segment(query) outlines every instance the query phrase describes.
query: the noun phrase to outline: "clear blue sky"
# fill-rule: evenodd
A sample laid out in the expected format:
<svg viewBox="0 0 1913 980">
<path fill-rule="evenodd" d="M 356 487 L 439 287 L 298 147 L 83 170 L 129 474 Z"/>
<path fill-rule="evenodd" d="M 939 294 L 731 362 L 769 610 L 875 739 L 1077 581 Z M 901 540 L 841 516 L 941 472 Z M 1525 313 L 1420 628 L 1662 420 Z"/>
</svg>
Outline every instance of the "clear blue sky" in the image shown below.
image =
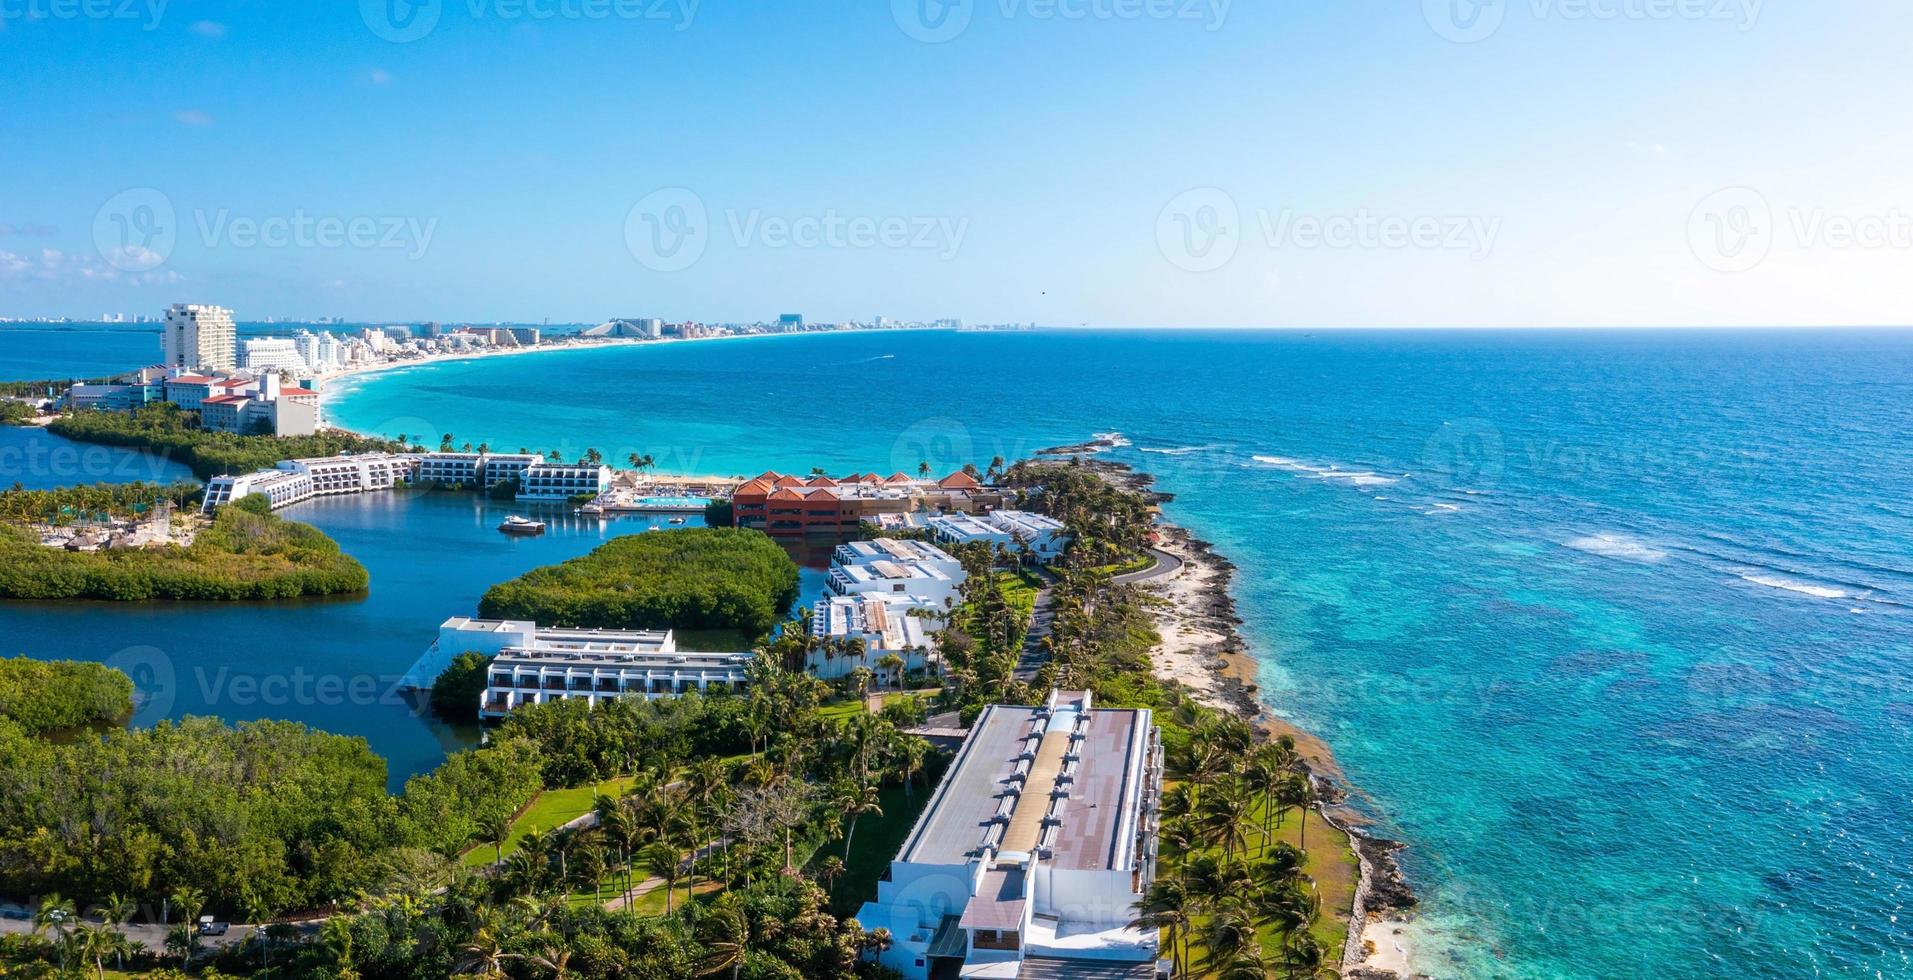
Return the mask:
<svg viewBox="0 0 1913 980">
<path fill-rule="evenodd" d="M 0 316 L 155 312 L 173 301 L 220 302 L 246 318 L 334 315 L 357 319 L 594 320 L 617 314 L 746 321 L 798 310 L 815 319 L 934 318 L 1123 326 L 1898 324 L 1913 320 L 1913 83 L 1913 7 L 1902 0 L 1508 0 L 1470 12 L 1467 0 L 977 0 L 940 11 L 937 0 L 447 0 L 415 9 L 404 0 L 202 2 L 147 0 L 0 0 Z M 652 248 L 653 222 L 690 232 L 687 248 Z M 834 216 L 846 234 L 812 240 Z"/>
</svg>

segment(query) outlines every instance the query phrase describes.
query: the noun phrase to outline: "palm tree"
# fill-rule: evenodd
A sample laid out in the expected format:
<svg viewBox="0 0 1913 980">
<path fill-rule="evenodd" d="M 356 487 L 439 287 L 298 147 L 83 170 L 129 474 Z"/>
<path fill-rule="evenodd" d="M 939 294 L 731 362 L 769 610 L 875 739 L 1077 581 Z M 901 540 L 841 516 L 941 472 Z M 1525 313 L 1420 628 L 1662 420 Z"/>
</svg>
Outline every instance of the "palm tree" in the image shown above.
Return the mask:
<svg viewBox="0 0 1913 980">
<path fill-rule="evenodd" d="M 75 907 L 73 902 L 54 892 L 44 897 L 34 915 L 32 932 L 35 936 L 47 931 L 54 937 L 53 941 L 62 945 L 62 972 L 66 971 L 67 959 L 64 941 L 75 925 Z"/>
<path fill-rule="evenodd" d="M 189 959 L 198 947 L 197 918 L 205 902 L 204 893 L 190 886 L 183 886 L 173 890 L 169 897 L 170 905 L 180 913 L 181 923 L 186 929 L 187 948 L 183 955 Z"/>
<path fill-rule="evenodd" d="M 1213 971 L 1215 980 L 1266 980 L 1271 974 L 1259 946 L 1252 946 L 1238 951 Z"/>
<path fill-rule="evenodd" d="M 1292 936 L 1284 945 L 1284 953 L 1289 977 L 1293 980 L 1315 980 L 1319 977 L 1334 975 L 1334 971 L 1324 963 L 1325 951 L 1312 935 L 1304 932 Z"/>
<path fill-rule="evenodd" d="M 509 976 L 504 967 L 504 963 L 523 957 L 506 951 L 505 924 L 494 914 L 489 915 L 474 932 L 470 940 L 460 948 L 454 967 L 454 973 L 470 974 L 489 980 L 503 980 Z"/>
<path fill-rule="evenodd" d="M 926 461 L 920 461 L 918 469 L 920 478 L 927 478 L 931 471 L 930 464 Z"/>
<path fill-rule="evenodd" d="M 665 842 L 659 842 L 652 845 L 646 855 L 646 870 L 653 878 L 662 879 L 666 892 L 666 912 L 667 916 L 674 912 L 673 898 L 675 885 L 683 872 L 681 855 L 676 846 Z"/>
<path fill-rule="evenodd" d="M 1238 846 L 1246 847 L 1248 829 L 1251 825 L 1254 799 L 1245 783 L 1237 779 L 1228 779 L 1219 782 L 1202 796 L 1198 810 L 1198 821 L 1201 831 L 1213 842 L 1221 845 L 1226 858 L 1232 858 Z"/>
<path fill-rule="evenodd" d="M 897 654 L 892 652 L 886 654 L 877 661 L 877 666 L 886 672 L 886 679 L 892 686 L 901 687 L 902 683 L 902 674 L 905 661 Z"/>
<path fill-rule="evenodd" d="M 819 865 L 815 875 L 825 887 L 827 896 L 834 898 L 834 882 L 841 877 L 847 869 L 842 859 L 834 855 L 826 857 Z"/>
<path fill-rule="evenodd" d="M 879 792 L 876 786 L 856 783 L 849 783 L 840 787 L 832 805 L 848 818 L 848 827 L 845 838 L 844 860 L 848 861 L 857 823 L 864 814 L 882 815 Z"/>
<path fill-rule="evenodd" d="M 1300 832 L 1300 845 L 1306 851 L 1306 837 L 1307 815 L 1313 800 L 1312 786 L 1308 777 L 1301 774 L 1294 774 L 1287 779 L 1279 791 L 1278 799 L 1284 807 L 1292 806 L 1297 808 L 1301 819 Z"/>
<path fill-rule="evenodd" d="M 742 912 L 728 902 L 715 908 L 698 923 L 697 937 L 707 951 L 707 957 L 697 972 L 699 976 L 707 976 L 729 969 L 734 980 L 738 973 L 748 951 L 749 925 Z"/>
<path fill-rule="evenodd" d="M 478 834 L 479 842 L 494 845 L 495 854 L 494 867 L 503 864 L 502 845 L 510 839 L 511 822 L 508 816 L 498 811 L 481 815 L 479 819 Z"/>
<path fill-rule="evenodd" d="M 1175 974 L 1180 975 L 1185 972 L 1187 932 L 1192 922 L 1188 909 L 1188 896 L 1181 881 L 1173 877 L 1158 877 L 1134 905 L 1139 914 L 1132 924 L 1135 928 L 1159 930 L 1168 932 L 1167 941 L 1171 951 Z"/>
<path fill-rule="evenodd" d="M 619 869 L 625 881 L 624 892 L 628 893 L 632 887 L 631 874 L 632 853 L 638 841 L 638 831 L 635 823 L 627 811 L 614 803 L 608 811 L 601 811 L 599 827 L 609 845 L 616 850 L 619 858 Z"/>
<path fill-rule="evenodd" d="M 1253 921 L 1248 913 L 1231 902 L 1217 908 L 1211 916 L 1204 930 L 1204 946 L 1208 953 L 1207 968 L 1214 970 L 1250 950 L 1259 950 L 1259 942 Z"/>
</svg>

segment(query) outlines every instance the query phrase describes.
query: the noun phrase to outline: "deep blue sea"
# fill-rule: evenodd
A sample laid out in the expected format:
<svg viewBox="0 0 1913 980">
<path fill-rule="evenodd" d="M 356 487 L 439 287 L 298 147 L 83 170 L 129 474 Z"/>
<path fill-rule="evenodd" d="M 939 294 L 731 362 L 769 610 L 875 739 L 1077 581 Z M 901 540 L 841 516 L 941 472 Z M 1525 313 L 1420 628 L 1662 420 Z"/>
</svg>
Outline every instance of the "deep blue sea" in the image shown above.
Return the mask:
<svg viewBox="0 0 1913 980">
<path fill-rule="evenodd" d="M 1427 904 L 1413 931 L 1419 967 L 1447 977 L 1913 976 L 1913 681 L 1913 439 L 1913 333 L 1775 332 L 1174 332 L 896 333 L 772 338 L 555 353 L 436 365 L 357 379 L 327 405 L 336 421 L 366 431 L 443 434 L 504 447 L 652 454 L 667 471 L 722 474 L 784 469 L 945 469 L 1116 431 L 1129 443 L 1110 455 L 1158 473 L 1170 513 L 1239 563 L 1238 598 L 1272 708 L 1327 740 L 1383 832 L 1411 843 L 1403 862 Z M 103 657 L 137 644 L 187 651 L 193 665 L 395 673 L 489 582 L 610 533 L 580 529 L 528 544 L 499 540 L 476 502 L 442 495 L 305 504 L 292 515 L 320 524 L 374 569 L 369 599 L 283 608 L 61 611 L 0 605 L 0 632 L 34 654 Z M 366 736 L 399 767 L 417 767 L 460 737 L 396 710 L 292 713 L 303 720 Z M 17 372 L 0 332 L 0 374 Z"/>
</svg>

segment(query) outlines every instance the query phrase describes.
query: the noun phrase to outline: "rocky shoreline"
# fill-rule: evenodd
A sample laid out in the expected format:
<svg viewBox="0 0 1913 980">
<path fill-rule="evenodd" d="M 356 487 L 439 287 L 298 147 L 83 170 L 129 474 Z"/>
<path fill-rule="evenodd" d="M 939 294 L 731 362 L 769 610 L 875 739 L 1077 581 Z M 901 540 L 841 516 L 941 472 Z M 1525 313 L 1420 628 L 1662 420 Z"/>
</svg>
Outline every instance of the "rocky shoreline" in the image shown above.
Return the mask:
<svg viewBox="0 0 1913 980">
<path fill-rule="evenodd" d="M 1319 800 L 1318 814 L 1349 836 L 1359 864 L 1359 876 L 1340 968 L 1343 976 L 1365 980 L 1386 980 L 1411 975 L 1399 927 L 1418 902 L 1395 857 L 1406 845 L 1369 834 L 1365 817 L 1345 805 L 1347 784 L 1325 742 L 1270 714 L 1259 696 L 1255 664 L 1238 629 L 1241 623 L 1231 589 L 1237 567 L 1208 543 L 1180 526 L 1160 521 L 1158 549 L 1182 562 L 1179 568 L 1140 586 L 1162 600 L 1155 616 L 1163 641 L 1155 657 L 1157 674 L 1181 684 L 1204 703 L 1247 719 L 1270 737 L 1289 735 L 1307 766 Z M 1110 482 L 1141 493 L 1156 505 L 1171 501 L 1174 495 L 1156 491 L 1153 476 L 1121 463 L 1093 458 L 1095 454 L 1121 444 L 1101 435 L 1092 442 L 1037 451 L 1039 456 L 1076 457 Z"/>
</svg>

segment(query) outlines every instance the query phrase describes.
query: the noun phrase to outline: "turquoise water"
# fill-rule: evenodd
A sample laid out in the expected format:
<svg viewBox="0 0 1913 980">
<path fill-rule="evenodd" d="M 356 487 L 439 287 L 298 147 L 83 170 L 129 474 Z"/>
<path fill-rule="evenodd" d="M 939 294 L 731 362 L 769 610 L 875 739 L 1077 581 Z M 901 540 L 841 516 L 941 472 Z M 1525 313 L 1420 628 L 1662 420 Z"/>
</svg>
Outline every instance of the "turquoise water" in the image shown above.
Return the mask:
<svg viewBox="0 0 1913 980">
<path fill-rule="evenodd" d="M 766 469 L 944 470 L 1115 430 L 1131 443 L 1111 455 L 1159 473 L 1171 516 L 1213 541 L 1242 567 L 1236 589 L 1272 707 L 1328 740 L 1384 832 L 1412 842 L 1404 862 L 1428 903 L 1416 932 L 1423 969 L 1450 976 L 1913 976 L 1906 904 L 1913 819 L 1912 545 L 1913 334 L 1771 333 L 898 333 L 776 338 L 555 353 L 437 365 L 357 379 L 327 410 L 350 427 L 582 453 L 651 453 L 665 472 L 751 475 Z M 140 609 L 0 607 L 0 632 L 33 653 L 101 658 L 149 642 L 187 665 L 172 712 L 184 711 L 196 667 L 283 673 L 314 665 L 350 676 L 401 673 L 444 615 L 468 610 L 487 583 L 593 544 L 603 531 L 580 529 L 518 543 L 491 531 L 501 514 L 466 496 L 340 498 L 299 507 L 373 569 L 374 594 L 362 600 L 267 607 Z M 366 737 L 406 772 L 466 738 L 395 706 L 241 706 L 218 694 L 201 707 L 232 717 L 286 715 Z"/>
<path fill-rule="evenodd" d="M 738 475 L 767 469 L 946 469 L 1117 430 L 1131 443 L 1112 455 L 1155 471 L 1177 499 L 1168 509 L 1240 563 L 1239 598 L 1272 706 L 1328 740 L 1385 831 L 1412 842 L 1405 864 L 1428 902 L 1416 932 L 1423 967 L 1449 976 L 1911 976 L 1909 835 L 1913 835 L 1913 629 L 1913 506 L 1904 487 L 1913 462 L 1913 335 L 1761 333 L 879 334 L 673 345 L 439 365 L 362 380 L 330 409 L 343 423 L 368 430 L 443 433 L 498 445 L 653 454 L 664 471 Z"/>
</svg>

